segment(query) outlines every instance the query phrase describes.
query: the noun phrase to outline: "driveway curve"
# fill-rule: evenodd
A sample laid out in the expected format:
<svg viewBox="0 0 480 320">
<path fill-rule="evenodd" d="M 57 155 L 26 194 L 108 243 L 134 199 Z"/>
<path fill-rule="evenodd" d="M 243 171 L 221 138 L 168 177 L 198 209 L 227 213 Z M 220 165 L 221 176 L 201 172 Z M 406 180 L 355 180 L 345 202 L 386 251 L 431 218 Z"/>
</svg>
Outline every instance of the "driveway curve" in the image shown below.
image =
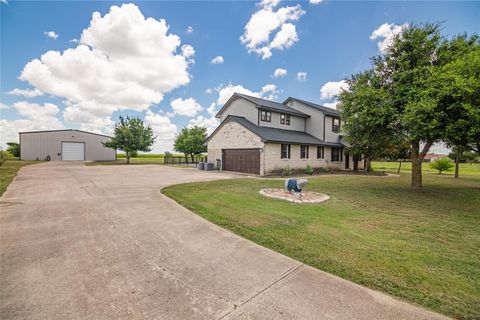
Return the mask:
<svg viewBox="0 0 480 320">
<path fill-rule="evenodd" d="M 204 220 L 158 192 L 164 186 L 186 182 L 234 178 L 235 174 L 206 172 L 154 165 L 109 166 L 86 166 L 82 163 L 51 162 L 22 168 L 1 199 L 0 215 L 1 247 L 1 266 L 0 319 L 268 319 L 445 319 L 445 317 L 400 301 L 307 266 L 255 244 Z"/>
</svg>

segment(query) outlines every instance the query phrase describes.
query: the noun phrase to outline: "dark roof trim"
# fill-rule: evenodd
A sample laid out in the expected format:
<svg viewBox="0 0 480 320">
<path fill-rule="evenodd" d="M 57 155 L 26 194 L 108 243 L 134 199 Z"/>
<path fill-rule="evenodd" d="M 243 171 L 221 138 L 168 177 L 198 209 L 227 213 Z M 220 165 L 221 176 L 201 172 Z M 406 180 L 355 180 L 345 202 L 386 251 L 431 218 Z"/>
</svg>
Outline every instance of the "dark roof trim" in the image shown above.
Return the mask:
<svg viewBox="0 0 480 320">
<path fill-rule="evenodd" d="M 232 121 L 237 123 L 254 134 L 260 137 L 261 141 L 265 143 L 283 143 L 287 144 L 310 145 L 327 146 L 344 147 L 345 145 L 339 142 L 325 142 L 319 139 L 312 136 L 305 132 L 295 131 L 282 129 L 267 127 L 260 127 L 249 121 L 243 117 L 229 115 L 215 130 L 211 135 L 207 138 L 206 143 L 226 124 Z M 276 138 L 271 136 L 272 133 L 271 130 L 278 130 L 277 133 L 285 133 L 290 134 L 296 135 L 301 134 L 299 141 L 291 140 L 283 140 L 282 135 L 281 134 Z M 302 137 L 305 141 L 300 141 Z"/>
<path fill-rule="evenodd" d="M 252 97 L 247 95 L 238 93 L 234 93 L 224 105 L 217 113 L 215 117 L 219 118 L 221 113 L 228 107 L 231 102 L 239 98 L 242 98 L 254 104 L 257 109 L 262 109 L 275 112 L 288 114 L 296 116 L 305 118 L 309 118 L 311 116 L 302 112 L 280 103 L 256 97 Z M 278 108 L 269 106 L 269 104 L 276 104 L 279 106 Z"/>
<path fill-rule="evenodd" d="M 73 129 L 61 129 L 57 130 L 51 130 L 35 131 L 19 132 L 19 134 L 25 134 L 42 133 L 53 132 L 72 131 L 72 132 L 74 131 L 89 134 L 101 136 L 105 137 L 112 138 L 112 136 L 105 135 L 91 132 L 81 130 Z"/>
<path fill-rule="evenodd" d="M 303 100 L 292 97 L 288 97 L 283 103 L 283 104 L 287 104 L 290 100 L 294 100 L 302 103 L 308 106 L 313 108 L 318 109 L 328 115 L 335 116 L 340 116 L 340 112 L 338 110 L 334 109 L 324 106 L 318 104 Z"/>
</svg>

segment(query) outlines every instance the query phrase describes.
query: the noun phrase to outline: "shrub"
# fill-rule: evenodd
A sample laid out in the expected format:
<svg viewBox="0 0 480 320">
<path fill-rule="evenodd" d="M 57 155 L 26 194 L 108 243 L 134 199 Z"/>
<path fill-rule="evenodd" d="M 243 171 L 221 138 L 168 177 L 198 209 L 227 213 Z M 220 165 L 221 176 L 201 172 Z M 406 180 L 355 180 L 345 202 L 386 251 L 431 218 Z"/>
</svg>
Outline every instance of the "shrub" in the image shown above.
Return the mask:
<svg viewBox="0 0 480 320">
<path fill-rule="evenodd" d="M 311 175 L 313 174 L 313 169 L 308 163 L 305 170 L 305 172 L 306 174 Z"/>
<path fill-rule="evenodd" d="M 453 169 L 454 165 L 449 158 L 442 158 L 432 162 L 429 164 L 430 168 L 440 171 L 437 173 L 441 174 L 443 170 L 444 171 L 449 171 L 452 167 Z"/>
<path fill-rule="evenodd" d="M 13 142 L 7 142 L 8 147 L 7 150 L 13 157 L 17 157 L 17 159 L 20 155 L 20 147 L 19 143 Z"/>
<path fill-rule="evenodd" d="M 12 154 L 7 151 L 1 150 L 0 151 L 0 166 L 1 166 L 9 159 L 13 158 Z"/>
<path fill-rule="evenodd" d="M 288 165 L 282 169 L 281 173 L 282 177 L 286 177 L 291 175 L 292 174 L 292 170 Z"/>
</svg>

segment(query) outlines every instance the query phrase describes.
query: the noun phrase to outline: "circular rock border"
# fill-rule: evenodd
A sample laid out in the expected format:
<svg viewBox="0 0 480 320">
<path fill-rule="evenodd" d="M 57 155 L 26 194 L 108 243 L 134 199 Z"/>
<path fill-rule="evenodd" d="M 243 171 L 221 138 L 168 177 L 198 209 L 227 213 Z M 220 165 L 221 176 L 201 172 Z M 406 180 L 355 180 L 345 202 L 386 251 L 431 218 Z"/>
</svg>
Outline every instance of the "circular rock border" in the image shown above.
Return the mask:
<svg viewBox="0 0 480 320">
<path fill-rule="evenodd" d="M 298 196 L 294 194 L 287 192 L 282 189 L 262 189 L 258 192 L 262 195 L 267 197 L 279 199 L 295 203 L 301 203 L 299 204 L 310 203 L 320 203 L 328 200 L 331 198 L 327 195 L 315 192 L 309 191 L 301 192 L 302 196 Z"/>
</svg>

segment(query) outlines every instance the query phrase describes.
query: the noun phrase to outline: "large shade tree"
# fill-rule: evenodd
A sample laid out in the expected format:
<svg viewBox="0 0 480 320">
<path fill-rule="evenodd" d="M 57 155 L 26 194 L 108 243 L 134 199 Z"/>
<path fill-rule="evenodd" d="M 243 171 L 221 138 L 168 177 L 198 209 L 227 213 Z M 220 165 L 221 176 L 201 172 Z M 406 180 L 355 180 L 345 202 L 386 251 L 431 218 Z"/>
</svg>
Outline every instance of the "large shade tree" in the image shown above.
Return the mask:
<svg viewBox="0 0 480 320">
<path fill-rule="evenodd" d="M 442 36 L 439 24 L 429 24 L 417 25 L 408 25 L 396 36 L 385 53 L 372 59 L 372 68 L 359 75 L 353 76 L 350 82 L 350 92 L 345 92 L 340 95 L 341 108 L 347 122 L 346 138 L 356 144 L 362 135 L 366 135 L 367 146 L 377 150 L 376 154 L 381 153 L 381 142 L 385 140 L 385 150 L 392 144 L 405 143 L 410 144 L 410 153 L 412 165 L 412 175 L 411 184 L 412 190 L 420 190 L 422 186 L 422 163 L 425 156 L 436 141 L 453 141 L 454 137 L 462 135 L 466 131 L 460 131 L 466 118 L 473 120 L 470 124 L 469 145 L 476 145 L 475 135 L 478 139 L 478 125 L 477 120 L 478 104 L 472 103 L 476 99 L 468 98 L 467 104 L 463 95 L 447 93 L 465 90 L 477 95 L 479 91 L 478 81 L 473 81 L 478 63 L 473 55 L 471 48 L 479 45 L 476 38 L 459 37 L 449 40 Z M 449 87 L 455 77 L 460 85 L 466 78 L 472 78 L 467 88 L 461 89 L 462 85 Z M 465 64 L 470 66 L 469 74 L 463 72 Z M 443 75 L 447 70 L 449 75 Z"/>
<path fill-rule="evenodd" d="M 154 143 L 156 138 L 151 127 L 147 125 L 147 127 L 142 120 L 136 117 L 125 117 L 119 116 L 119 122 L 115 124 L 114 136 L 110 141 L 102 143 L 106 147 L 111 148 L 125 152 L 127 164 L 130 164 L 130 158 L 139 151 L 143 152 L 147 152 L 151 151 L 151 147 Z"/>
</svg>

